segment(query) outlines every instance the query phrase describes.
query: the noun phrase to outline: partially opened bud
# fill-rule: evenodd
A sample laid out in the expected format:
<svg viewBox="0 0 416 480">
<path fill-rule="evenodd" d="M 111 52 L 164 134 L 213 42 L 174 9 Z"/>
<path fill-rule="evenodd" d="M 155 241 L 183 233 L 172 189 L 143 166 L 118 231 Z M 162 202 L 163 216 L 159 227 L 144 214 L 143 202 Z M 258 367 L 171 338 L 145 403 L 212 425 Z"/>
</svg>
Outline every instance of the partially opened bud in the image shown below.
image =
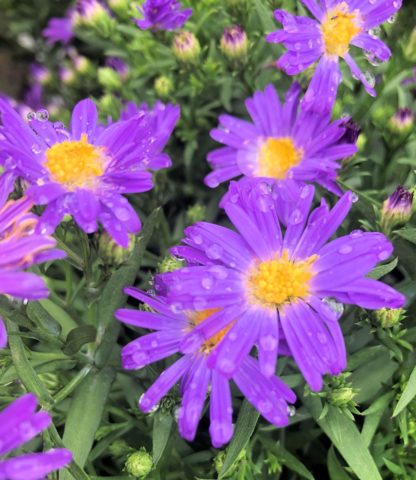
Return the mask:
<svg viewBox="0 0 416 480">
<path fill-rule="evenodd" d="M 231 60 L 242 60 L 246 58 L 248 47 L 248 41 L 247 36 L 244 30 L 238 25 L 233 26 L 225 28 L 223 35 L 221 39 L 221 49 L 225 56 Z"/>
<path fill-rule="evenodd" d="M 183 31 L 176 35 L 174 38 L 172 46 L 172 50 L 176 58 L 183 63 L 196 63 L 199 58 L 201 50 L 200 44 L 196 36 L 192 33 L 187 31 Z"/>
<path fill-rule="evenodd" d="M 392 228 L 398 225 L 403 224 L 409 221 L 412 215 L 413 199 L 413 193 L 412 193 L 402 186 L 398 186 L 394 192 L 384 201 L 381 213 L 381 225 L 385 231 L 391 231 Z"/>
</svg>

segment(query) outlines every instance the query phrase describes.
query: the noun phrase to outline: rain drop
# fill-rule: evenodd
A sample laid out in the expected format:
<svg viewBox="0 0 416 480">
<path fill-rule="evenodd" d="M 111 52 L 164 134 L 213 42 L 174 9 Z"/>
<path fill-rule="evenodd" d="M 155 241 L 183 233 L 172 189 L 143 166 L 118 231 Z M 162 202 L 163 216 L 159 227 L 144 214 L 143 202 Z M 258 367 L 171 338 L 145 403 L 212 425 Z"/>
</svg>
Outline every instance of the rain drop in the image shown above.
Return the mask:
<svg viewBox="0 0 416 480">
<path fill-rule="evenodd" d="M 352 249 L 353 248 L 349 245 L 344 245 L 339 248 L 338 253 L 342 254 L 346 254 L 351 253 Z"/>
<path fill-rule="evenodd" d="M 44 122 L 48 120 L 49 118 L 49 114 L 47 110 L 45 109 L 41 109 L 36 112 L 36 117 L 38 121 Z"/>
</svg>

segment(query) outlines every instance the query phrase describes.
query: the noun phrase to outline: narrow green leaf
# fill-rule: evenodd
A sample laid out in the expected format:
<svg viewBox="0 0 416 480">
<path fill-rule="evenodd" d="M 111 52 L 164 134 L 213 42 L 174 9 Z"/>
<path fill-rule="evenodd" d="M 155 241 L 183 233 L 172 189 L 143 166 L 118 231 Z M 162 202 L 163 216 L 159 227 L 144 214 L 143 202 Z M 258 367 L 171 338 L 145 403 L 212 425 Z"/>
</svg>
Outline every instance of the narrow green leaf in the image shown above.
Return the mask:
<svg viewBox="0 0 416 480">
<path fill-rule="evenodd" d="M 283 445 L 277 444 L 277 453 L 279 458 L 283 460 L 285 467 L 296 473 L 302 477 L 308 480 L 315 480 L 314 477 L 309 470 L 305 467 L 303 463 L 299 460 L 291 453 L 282 446 Z"/>
<path fill-rule="evenodd" d="M 405 228 L 407 229 L 403 229 L 395 231 L 394 233 L 402 238 L 406 239 L 407 240 L 412 243 L 416 244 L 416 228 Z"/>
<path fill-rule="evenodd" d="M 396 257 L 396 258 L 387 264 L 383 265 L 381 265 L 373 269 L 368 275 L 369 278 L 375 279 L 377 280 L 381 278 L 389 273 L 396 268 L 396 267 L 398 263 L 398 257 Z"/>
<path fill-rule="evenodd" d="M 273 18 L 273 12 L 267 8 L 261 0 L 256 0 L 254 1 L 255 5 L 255 9 L 260 19 L 262 25 L 265 31 L 266 32 L 270 32 L 274 30 L 275 30 L 275 24 Z"/>
<path fill-rule="evenodd" d="M 61 325 L 51 316 L 39 302 L 34 301 L 29 303 L 27 306 L 26 312 L 28 316 L 33 322 L 38 324 L 50 334 L 54 335 L 58 338 L 60 336 L 62 329 Z"/>
<path fill-rule="evenodd" d="M 415 366 L 410 376 L 405 389 L 402 394 L 395 408 L 393 413 L 393 417 L 397 416 L 413 399 L 416 395 L 416 368 Z"/>
<path fill-rule="evenodd" d="M 168 443 L 170 436 L 172 428 L 173 420 L 172 415 L 168 412 L 158 411 L 154 414 L 153 421 L 153 462 L 155 465 L 160 461 Z"/>
<path fill-rule="evenodd" d="M 69 332 L 66 343 L 62 351 L 69 356 L 73 355 L 79 351 L 83 345 L 90 343 L 95 341 L 96 335 L 96 328 L 91 325 L 87 325 L 75 328 Z"/>
<path fill-rule="evenodd" d="M 139 236 L 136 240 L 136 246 L 128 264 L 123 266 L 114 272 L 105 286 L 99 303 L 97 316 L 98 320 L 98 326 L 96 342 L 97 346 L 95 361 L 98 367 L 106 365 L 109 359 L 117 338 L 120 326 L 119 322 L 115 321 L 114 314 L 115 310 L 121 307 L 125 304 L 127 297 L 123 291 L 124 287 L 128 286 L 133 284 L 142 260 L 144 252 L 152 234 L 155 226 L 158 221 L 160 209 L 158 207 L 147 219 Z"/>
<path fill-rule="evenodd" d="M 347 474 L 345 470 L 340 464 L 338 460 L 333 446 L 332 445 L 328 452 L 327 461 L 328 472 L 331 480 L 351 480 L 351 477 Z"/>
<path fill-rule="evenodd" d="M 360 480 L 381 480 L 381 477 L 373 458 L 370 453 L 363 439 L 354 422 L 341 413 L 334 407 L 329 407 L 328 413 L 322 420 L 318 420 L 322 408 L 320 399 L 311 397 L 304 397 L 304 403 L 323 431 L 330 439 L 339 452 Z"/>
<path fill-rule="evenodd" d="M 248 401 L 244 400 L 239 413 L 233 438 L 227 450 L 227 451 L 222 468 L 219 474 L 219 479 L 224 478 L 228 470 L 237 459 L 241 451 L 245 448 L 251 437 L 255 429 L 260 414 L 255 409 Z"/>
<path fill-rule="evenodd" d="M 90 372 L 76 391 L 71 403 L 68 411 L 63 440 L 65 446 L 72 451 L 75 460 L 81 468 L 84 466 L 94 441 L 96 432 L 100 424 L 111 385 L 115 377 L 115 371 L 111 368 L 107 367 L 99 371 L 95 370 Z M 61 475 L 63 480 L 68 480 L 74 478 L 69 473 L 65 472 Z"/>
<path fill-rule="evenodd" d="M 362 413 L 365 415 L 364 424 L 361 431 L 361 435 L 365 444 L 369 447 L 376 432 L 379 424 L 387 407 L 394 396 L 394 392 L 388 392 L 376 400 L 367 410 Z"/>
<path fill-rule="evenodd" d="M 394 474 L 402 476 L 404 473 L 403 469 L 400 466 L 385 458 L 383 458 L 383 460 L 387 468 Z"/>
</svg>

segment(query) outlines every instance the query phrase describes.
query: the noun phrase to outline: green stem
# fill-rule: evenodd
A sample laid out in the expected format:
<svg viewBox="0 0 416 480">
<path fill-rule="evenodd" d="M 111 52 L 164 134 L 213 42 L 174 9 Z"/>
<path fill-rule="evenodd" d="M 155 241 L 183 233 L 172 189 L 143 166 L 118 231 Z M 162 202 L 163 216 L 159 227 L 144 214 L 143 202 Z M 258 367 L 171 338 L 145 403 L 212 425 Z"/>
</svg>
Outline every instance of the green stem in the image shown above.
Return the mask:
<svg viewBox="0 0 416 480">
<path fill-rule="evenodd" d="M 78 372 L 76 376 L 74 376 L 70 382 L 58 392 L 56 394 L 54 398 L 55 404 L 59 403 L 69 396 L 78 386 L 89 373 L 93 367 L 92 365 L 87 365 Z"/>
</svg>

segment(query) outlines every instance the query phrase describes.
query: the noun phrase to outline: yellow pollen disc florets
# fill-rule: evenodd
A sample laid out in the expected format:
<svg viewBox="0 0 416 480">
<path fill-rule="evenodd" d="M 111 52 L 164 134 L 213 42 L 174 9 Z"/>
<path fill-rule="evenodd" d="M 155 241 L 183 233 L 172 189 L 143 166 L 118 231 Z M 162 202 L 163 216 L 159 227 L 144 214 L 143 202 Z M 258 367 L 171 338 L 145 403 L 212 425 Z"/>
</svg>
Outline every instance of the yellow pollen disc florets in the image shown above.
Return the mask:
<svg viewBox="0 0 416 480">
<path fill-rule="evenodd" d="M 342 2 L 328 11 L 323 21 L 321 26 L 325 50 L 326 54 L 331 55 L 343 56 L 348 53 L 349 47 L 352 40 L 356 35 L 360 33 L 362 29 L 360 25 L 360 15 L 358 11 L 349 12 L 348 6 L 346 2 Z"/>
<path fill-rule="evenodd" d="M 271 177 L 277 179 L 284 179 L 286 176 L 289 169 L 299 164 L 302 159 L 303 151 L 296 148 L 292 139 L 288 137 L 276 138 L 270 137 L 260 146 L 258 176 Z"/>
<path fill-rule="evenodd" d="M 56 143 L 46 151 L 46 161 L 44 165 L 49 171 L 52 179 L 58 183 L 63 184 L 70 189 L 77 187 L 93 187 L 97 177 L 101 176 L 104 172 L 104 162 L 105 156 L 103 148 L 97 147 L 88 143 L 87 135 L 83 134 L 80 141 L 65 141 L 61 143 Z"/>
<path fill-rule="evenodd" d="M 290 259 L 286 249 L 280 257 L 267 261 L 257 263 L 250 272 L 248 280 L 248 286 L 252 303 L 259 303 L 273 307 L 294 301 L 299 298 L 304 298 L 308 296 L 310 291 L 310 282 L 314 275 L 312 266 L 317 257 L 316 255 L 312 256 L 305 260 L 301 261 L 294 261 Z"/>
<path fill-rule="evenodd" d="M 204 342 L 201 348 L 201 353 L 208 353 L 214 348 L 218 345 L 230 329 L 232 325 L 232 323 Z M 194 327 L 201 323 L 209 317 L 220 310 L 219 308 L 213 308 L 200 311 L 196 311 L 189 314 L 189 318 L 192 325 Z"/>
</svg>

